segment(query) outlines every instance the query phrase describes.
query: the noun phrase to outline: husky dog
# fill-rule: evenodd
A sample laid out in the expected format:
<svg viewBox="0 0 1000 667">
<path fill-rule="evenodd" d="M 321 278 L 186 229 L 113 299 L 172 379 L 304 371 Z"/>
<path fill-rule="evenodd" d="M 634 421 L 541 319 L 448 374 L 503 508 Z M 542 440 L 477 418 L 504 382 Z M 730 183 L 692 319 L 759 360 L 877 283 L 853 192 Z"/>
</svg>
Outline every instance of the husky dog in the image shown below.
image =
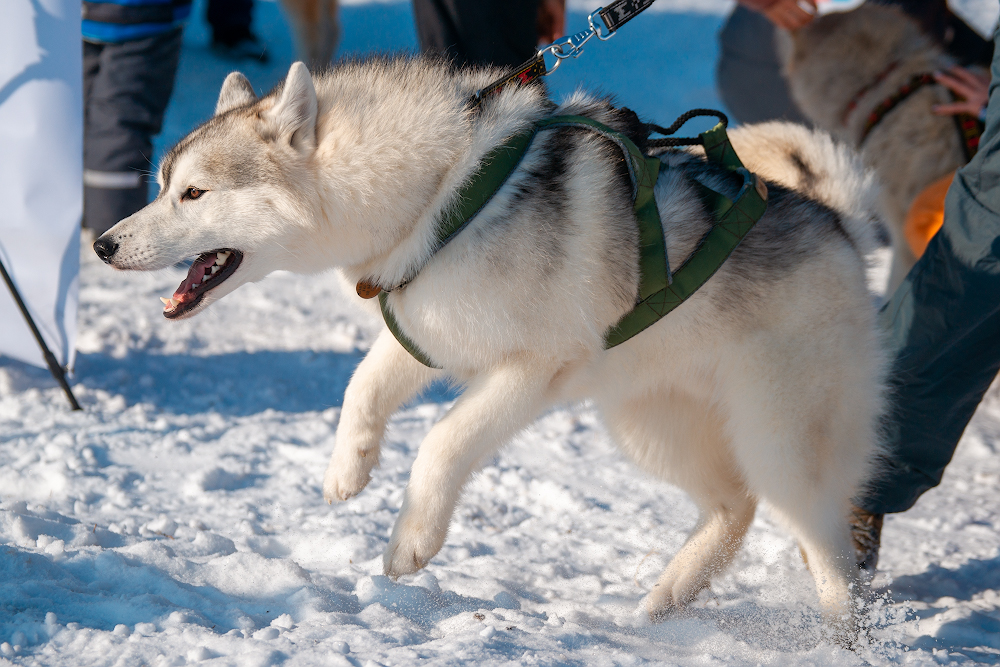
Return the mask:
<svg viewBox="0 0 1000 667">
<path fill-rule="evenodd" d="M 433 379 L 445 376 L 464 386 L 464 392 L 420 446 L 384 559 L 384 571 L 393 578 L 423 569 L 442 546 L 463 486 L 472 472 L 553 403 L 592 399 L 621 449 L 641 467 L 688 490 L 701 510 L 699 523 L 646 600 L 654 620 L 690 602 L 736 554 L 760 499 L 765 499 L 801 542 L 825 612 L 842 629 L 849 627 L 857 574 L 847 523 L 851 499 L 869 475 L 883 395 L 883 363 L 863 267 L 872 239 L 875 189 L 859 162 L 825 135 L 783 123 L 733 130 L 732 141 L 749 166 L 772 178 L 768 211 L 724 265 L 686 304 L 624 344 L 604 351 L 603 335 L 636 304 L 639 275 L 639 236 L 628 174 L 618 146 L 594 132 L 568 126 L 542 131 L 501 189 L 451 242 L 435 253 L 436 225 L 485 155 L 506 138 L 555 113 L 584 115 L 625 133 L 642 148 L 647 133 L 635 116 L 581 93 L 556 108 L 538 86 L 507 88 L 472 111 L 469 96 L 502 73 L 494 70 L 453 71 L 420 57 L 349 63 L 314 77 L 298 62 L 278 89 L 259 99 L 241 73 L 227 77 L 213 118 L 184 138 L 164 159 L 157 174 L 161 192 L 146 208 L 117 224 L 94 243 L 100 257 L 118 269 L 154 270 L 197 255 L 187 277 L 164 307 L 167 318 L 189 317 L 241 285 L 279 269 L 309 273 L 339 267 L 346 279 L 391 289 L 386 299 L 400 327 L 442 370 L 421 365 L 384 329 L 350 381 L 323 487 L 327 501 L 348 501 L 369 483 L 389 416 Z M 712 225 L 696 181 L 734 198 L 741 182 L 694 151 L 668 150 L 655 189 L 671 265 L 678 267 Z"/>
<path fill-rule="evenodd" d="M 881 103 L 902 89 L 914 76 L 944 70 L 956 63 L 922 31 L 919 24 L 899 8 L 867 3 L 854 11 L 823 16 L 794 32 L 779 31 L 777 40 L 793 99 L 816 126 L 860 149 L 865 163 L 874 169 L 881 183 L 881 209 L 894 249 L 887 294 L 894 292 L 916 260 L 903 234 L 903 225 L 914 199 L 928 186 L 966 163 L 962 142 L 953 117 L 934 115 L 931 106 L 952 101 L 946 88 L 940 85 L 923 86 L 896 106 L 863 137 L 870 113 Z"/>
</svg>

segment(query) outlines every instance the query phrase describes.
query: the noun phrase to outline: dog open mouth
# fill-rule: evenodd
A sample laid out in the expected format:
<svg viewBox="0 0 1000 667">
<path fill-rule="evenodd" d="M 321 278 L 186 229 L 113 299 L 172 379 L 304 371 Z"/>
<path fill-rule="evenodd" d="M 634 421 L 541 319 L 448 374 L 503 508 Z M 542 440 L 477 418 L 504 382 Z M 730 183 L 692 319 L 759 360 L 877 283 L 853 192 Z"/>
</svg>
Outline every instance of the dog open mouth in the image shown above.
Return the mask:
<svg viewBox="0 0 1000 667">
<path fill-rule="evenodd" d="M 242 261 L 243 254 L 239 251 L 231 249 L 221 249 L 201 254 L 191 266 L 185 279 L 170 298 L 161 297 L 164 307 L 163 313 L 166 318 L 174 319 L 190 311 L 198 305 L 206 293 L 217 287 L 234 273 Z"/>
</svg>

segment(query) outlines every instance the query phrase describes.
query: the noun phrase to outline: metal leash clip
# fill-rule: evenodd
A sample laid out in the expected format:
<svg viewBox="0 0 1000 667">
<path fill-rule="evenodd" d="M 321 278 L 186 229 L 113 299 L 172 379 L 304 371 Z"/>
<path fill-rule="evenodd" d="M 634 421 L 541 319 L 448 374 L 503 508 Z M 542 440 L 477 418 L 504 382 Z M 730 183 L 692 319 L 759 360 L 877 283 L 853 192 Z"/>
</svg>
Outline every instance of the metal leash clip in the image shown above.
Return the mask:
<svg viewBox="0 0 1000 667">
<path fill-rule="evenodd" d="M 588 28 L 575 34 L 561 38 L 550 44 L 540 48 L 537 55 L 544 59 L 546 55 L 552 56 L 551 67 L 548 60 L 545 64 L 545 75 L 549 75 L 557 69 L 563 60 L 570 58 L 577 58 L 582 54 L 584 45 L 592 38 L 596 36 L 600 41 L 606 41 L 616 34 L 606 23 L 600 15 L 604 8 L 600 7 L 588 16 Z"/>
</svg>

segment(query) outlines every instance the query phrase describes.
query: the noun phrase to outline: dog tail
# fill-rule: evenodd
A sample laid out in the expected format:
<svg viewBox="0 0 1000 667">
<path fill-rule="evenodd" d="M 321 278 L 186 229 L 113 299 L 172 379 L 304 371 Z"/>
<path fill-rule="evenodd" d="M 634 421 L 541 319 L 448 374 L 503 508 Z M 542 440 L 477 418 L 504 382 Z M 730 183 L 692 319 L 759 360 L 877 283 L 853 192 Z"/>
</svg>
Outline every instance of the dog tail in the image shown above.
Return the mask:
<svg viewBox="0 0 1000 667">
<path fill-rule="evenodd" d="M 864 166 L 858 154 L 851 147 L 836 141 L 828 133 L 789 122 L 774 121 L 753 125 L 745 125 L 731 130 L 729 134 L 735 150 L 749 170 L 755 172 L 766 181 L 774 182 L 799 192 L 841 214 L 843 226 L 855 246 L 866 257 L 878 246 L 879 232 L 882 226 L 878 202 L 878 186 L 873 172 Z"/>
</svg>

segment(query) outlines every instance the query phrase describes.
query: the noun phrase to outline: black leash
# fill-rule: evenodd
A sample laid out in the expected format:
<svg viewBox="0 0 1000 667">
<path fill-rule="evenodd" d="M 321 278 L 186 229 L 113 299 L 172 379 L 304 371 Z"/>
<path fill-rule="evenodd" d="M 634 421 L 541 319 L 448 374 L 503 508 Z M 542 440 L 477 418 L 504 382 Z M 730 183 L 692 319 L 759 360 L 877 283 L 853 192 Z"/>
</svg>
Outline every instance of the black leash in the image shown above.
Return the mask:
<svg viewBox="0 0 1000 667">
<path fill-rule="evenodd" d="M 512 73 L 493 82 L 473 95 L 469 101 L 473 109 L 477 109 L 485 99 L 503 89 L 508 85 L 527 85 L 535 82 L 555 71 L 566 58 L 578 58 L 582 53 L 584 45 L 595 36 L 601 41 L 607 41 L 625 24 L 653 4 L 654 0 L 615 0 L 606 7 L 600 7 L 588 16 L 588 28 L 573 35 L 566 36 L 548 45 L 541 47 L 533 57 L 516 68 Z M 551 59 L 551 67 L 546 61 L 546 55 Z"/>
<path fill-rule="evenodd" d="M 61 386 L 69 401 L 73 410 L 82 410 L 69 385 L 65 375 L 65 370 L 59 363 L 48 347 L 29 312 L 5 267 L 0 258 L 0 272 L 42 351 L 45 360 L 52 375 Z"/>
</svg>

